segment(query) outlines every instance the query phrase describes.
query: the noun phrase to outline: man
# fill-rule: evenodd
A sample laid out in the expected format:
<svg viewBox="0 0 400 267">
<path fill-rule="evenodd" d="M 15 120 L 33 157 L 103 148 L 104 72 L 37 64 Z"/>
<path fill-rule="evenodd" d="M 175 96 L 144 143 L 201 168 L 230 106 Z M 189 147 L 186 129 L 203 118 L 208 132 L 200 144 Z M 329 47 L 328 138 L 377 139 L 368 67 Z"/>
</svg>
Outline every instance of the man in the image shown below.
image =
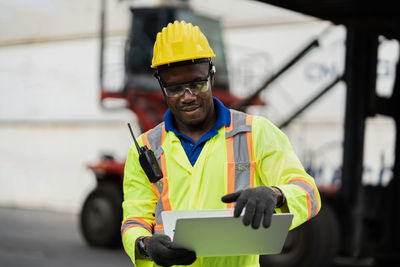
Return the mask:
<svg viewBox="0 0 400 267">
<path fill-rule="evenodd" d="M 164 176 L 159 182 L 151 184 L 140 165 L 136 148 L 132 145 L 126 161 L 124 180 L 124 200 L 123 204 L 124 216 L 121 231 L 125 250 L 136 266 L 173 265 L 212 266 L 259 266 L 259 255 L 196 258 L 195 252 L 178 247 L 162 232 L 163 228 L 160 214 L 162 210 L 177 210 L 234 208 L 234 216 L 238 217 L 245 207 L 243 223 L 256 229 L 269 226 L 273 212 L 290 212 L 295 215 L 291 227 L 294 228 L 317 214 L 321 205 L 319 194 L 312 177 L 307 174 L 293 151 L 285 135 L 265 118 L 227 109 L 218 99 L 212 97 L 212 89 L 215 72 L 211 59 L 215 56 L 207 40 L 198 27 L 189 23 L 174 21 L 157 34 L 152 64 L 169 108 L 164 117 L 164 122 L 142 135 L 138 140 L 141 145 L 145 145 L 153 150 L 160 165 Z"/>
</svg>

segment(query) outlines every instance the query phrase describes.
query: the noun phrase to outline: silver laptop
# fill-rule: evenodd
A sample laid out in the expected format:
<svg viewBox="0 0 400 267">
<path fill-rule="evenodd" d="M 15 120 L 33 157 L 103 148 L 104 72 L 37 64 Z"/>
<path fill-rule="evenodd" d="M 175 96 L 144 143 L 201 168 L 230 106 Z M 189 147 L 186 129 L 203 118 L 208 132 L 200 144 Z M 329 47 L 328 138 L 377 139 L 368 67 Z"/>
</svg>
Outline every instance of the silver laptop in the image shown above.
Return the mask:
<svg viewBox="0 0 400 267">
<path fill-rule="evenodd" d="M 165 234 L 169 235 L 173 241 L 173 243 L 194 250 L 198 257 L 245 255 L 258 254 L 262 255 L 269 254 L 279 254 L 282 249 L 290 226 L 293 218 L 293 214 L 273 214 L 270 228 L 265 228 L 261 225 L 259 229 L 255 230 L 250 226 L 244 226 L 242 222 L 242 217 L 236 218 L 233 217 L 233 209 L 225 209 L 221 210 L 198 210 L 176 211 L 166 211 L 162 212 L 163 221 Z"/>
</svg>

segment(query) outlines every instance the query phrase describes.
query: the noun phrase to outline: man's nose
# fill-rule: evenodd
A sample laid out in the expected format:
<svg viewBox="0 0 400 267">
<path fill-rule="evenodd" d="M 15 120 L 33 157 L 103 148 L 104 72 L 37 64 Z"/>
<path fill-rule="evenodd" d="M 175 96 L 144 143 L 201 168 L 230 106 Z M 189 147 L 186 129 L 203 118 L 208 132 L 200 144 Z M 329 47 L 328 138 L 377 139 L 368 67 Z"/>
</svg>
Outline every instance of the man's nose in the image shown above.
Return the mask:
<svg viewBox="0 0 400 267">
<path fill-rule="evenodd" d="M 182 100 L 191 100 L 196 97 L 190 89 L 191 88 L 186 87 L 185 90 L 185 91 L 182 97 Z"/>
</svg>

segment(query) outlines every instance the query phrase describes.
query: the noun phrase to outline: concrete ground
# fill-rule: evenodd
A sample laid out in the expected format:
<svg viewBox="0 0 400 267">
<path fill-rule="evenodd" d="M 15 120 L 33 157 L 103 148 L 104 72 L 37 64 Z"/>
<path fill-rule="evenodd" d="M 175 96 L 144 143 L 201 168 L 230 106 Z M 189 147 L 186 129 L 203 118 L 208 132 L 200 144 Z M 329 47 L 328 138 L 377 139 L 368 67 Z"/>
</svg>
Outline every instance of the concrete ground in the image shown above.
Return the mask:
<svg viewBox="0 0 400 267">
<path fill-rule="evenodd" d="M 99 267 L 112 266 L 125 267 L 132 266 L 130 259 L 125 253 L 122 248 L 118 249 L 101 249 L 89 247 L 84 241 L 79 231 L 78 216 L 74 214 L 4 208 L 0 208 L 0 267 L 44 267 Z"/>
</svg>

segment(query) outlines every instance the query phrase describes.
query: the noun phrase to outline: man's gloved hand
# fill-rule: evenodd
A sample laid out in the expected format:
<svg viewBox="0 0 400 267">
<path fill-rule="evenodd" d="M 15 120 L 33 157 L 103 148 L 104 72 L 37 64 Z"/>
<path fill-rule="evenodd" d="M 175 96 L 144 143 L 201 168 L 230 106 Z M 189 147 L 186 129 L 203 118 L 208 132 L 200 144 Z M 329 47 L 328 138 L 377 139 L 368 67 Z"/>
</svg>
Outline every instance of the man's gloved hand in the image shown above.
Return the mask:
<svg viewBox="0 0 400 267">
<path fill-rule="evenodd" d="M 183 265 L 190 265 L 196 260 L 196 256 L 195 252 L 181 247 L 179 247 L 172 243 L 170 237 L 166 235 L 162 234 L 156 234 L 152 236 L 145 239 L 146 246 L 146 250 L 151 259 L 157 264 L 162 266 Z"/>
<path fill-rule="evenodd" d="M 244 216 L 243 217 L 243 224 L 247 226 L 251 223 L 251 224 L 254 229 L 258 229 L 260 225 L 263 216 L 263 226 L 267 229 L 270 225 L 272 215 L 277 202 L 277 195 L 270 187 L 264 186 L 257 186 L 259 187 L 245 189 L 234 193 L 223 196 L 221 200 L 226 203 L 236 202 L 234 210 L 234 217 L 239 217 L 241 214 L 244 207 L 246 207 Z"/>
</svg>

